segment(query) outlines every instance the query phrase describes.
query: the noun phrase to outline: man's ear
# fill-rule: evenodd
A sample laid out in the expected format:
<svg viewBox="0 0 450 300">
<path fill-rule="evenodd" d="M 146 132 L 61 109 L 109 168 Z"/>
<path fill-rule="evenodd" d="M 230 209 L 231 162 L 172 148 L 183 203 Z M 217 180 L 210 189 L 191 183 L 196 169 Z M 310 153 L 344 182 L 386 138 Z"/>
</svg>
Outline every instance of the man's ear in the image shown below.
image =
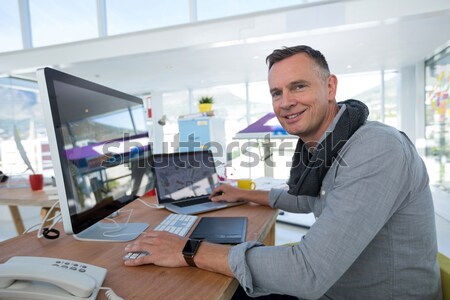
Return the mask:
<svg viewBox="0 0 450 300">
<path fill-rule="evenodd" d="M 327 87 L 328 85 L 328 99 L 331 100 L 335 100 L 336 93 L 337 91 L 337 87 L 338 81 L 336 76 L 332 74 L 328 77 Z"/>
</svg>

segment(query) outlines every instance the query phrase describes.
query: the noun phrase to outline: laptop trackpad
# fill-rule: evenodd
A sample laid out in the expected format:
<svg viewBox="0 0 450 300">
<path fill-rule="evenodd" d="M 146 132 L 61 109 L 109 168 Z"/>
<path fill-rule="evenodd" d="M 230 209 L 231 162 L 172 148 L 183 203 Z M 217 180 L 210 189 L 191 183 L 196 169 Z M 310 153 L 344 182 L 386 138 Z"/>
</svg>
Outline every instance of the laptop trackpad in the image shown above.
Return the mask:
<svg viewBox="0 0 450 300">
<path fill-rule="evenodd" d="M 195 205 L 195 207 L 206 208 L 204 209 L 211 208 L 221 208 L 229 206 L 226 203 L 222 202 L 206 202 L 208 203 L 203 203 Z"/>
</svg>

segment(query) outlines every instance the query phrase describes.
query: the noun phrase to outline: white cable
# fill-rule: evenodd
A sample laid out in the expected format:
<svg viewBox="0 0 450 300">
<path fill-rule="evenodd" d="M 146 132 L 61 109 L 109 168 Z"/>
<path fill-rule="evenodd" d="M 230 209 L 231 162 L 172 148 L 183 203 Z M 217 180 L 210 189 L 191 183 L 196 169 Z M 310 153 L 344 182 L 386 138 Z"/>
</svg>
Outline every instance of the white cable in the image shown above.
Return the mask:
<svg viewBox="0 0 450 300">
<path fill-rule="evenodd" d="M 60 201 L 56 201 L 48 211 L 43 220 L 40 227 L 37 232 L 37 238 L 42 238 L 43 236 L 43 234 L 41 233 L 46 222 L 52 220 L 56 219 L 56 217 L 58 217 L 57 221 L 52 223 L 49 227 L 48 229 L 51 230 L 61 219 L 61 213 L 54 217 L 49 220 L 48 219 L 49 215 L 51 214 L 53 210 L 59 202 Z"/>
<path fill-rule="evenodd" d="M 124 225 L 122 226 L 115 220 L 111 218 L 104 218 L 107 220 L 113 222 L 116 226 L 117 224 L 117 229 L 104 231 L 103 234 L 103 236 L 108 237 L 115 237 L 140 234 L 143 232 L 135 233 L 127 233 L 119 234 L 121 233 L 115 234 L 113 233 L 118 232 L 120 232 L 129 222 L 131 218 L 132 212 L 133 214 L 133 209 L 129 209 L 122 212 L 130 212 L 125 223 L 121 223 Z M 121 212 L 121 210 L 118 211 Z"/>
<path fill-rule="evenodd" d="M 61 213 L 59 213 L 51 218 L 50 219 L 48 218 L 59 202 L 57 201 L 56 201 L 47 212 L 42 222 L 41 223 L 35 224 L 30 227 L 23 232 L 23 234 L 27 233 L 36 227 L 39 226 L 39 228 L 37 231 L 37 238 L 42 238 L 43 236 L 41 232 L 42 232 L 44 225 L 46 222 L 53 221 L 56 219 L 56 222 L 53 222 L 49 228 L 50 229 L 52 229 L 61 219 Z"/>
<path fill-rule="evenodd" d="M 63 215 L 59 214 L 58 215 L 48 221 L 55 219 L 56 219 L 56 222 L 55 222 L 47 228 L 49 230 L 53 229 L 54 225 L 55 227 L 57 223 L 62 220 L 62 216 Z M 41 232 L 43 231 L 43 227 L 46 221 L 43 221 L 38 231 L 37 232 L 37 238 L 42 238 L 44 236 Z"/>
<path fill-rule="evenodd" d="M 133 213 L 133 209 L 128 209 L 130 210 L 123 210 L 125 211 L 119 210 L 119 212 L 129 212 L 129 214 L 126 221 L 125 220 L 124 226 L 119 225 L 122 223 L 119 223 L 115 220 L 113 218 L 107 217 L 104 219 L 110 221 L 116 225 L 118 230 L 116 231 L 119 231 L 123 229 L 129 222 L 132 214 Z M 100 223 L 99 223 L 101 228 L 102 224 Z"/>
<path fill-rule="evenodd" d="M 139 201 L 143 204 L 150 208 L 160 209 L 165 207 L 162 205 L 151 203 L 147 203 L 141 199 L 139 198 L 135 199 Z"/>
<path fill-rule="evenodd" d="M 107 287 L 102 287 L 98 288 L 101 290 L 105 290 L 105 294 L 107 298 L 107 299 L 112 300 L 124 300 L 124 299 L 120 297 L 116 294 L 115 293 L 111 288 Z"/>
<path fill-rule="evenodd" d="M 25 234 L 29 232 L 36 227 L 41 226 L 42 222 L 35 224 L 26 229 L 26 230 L 22 233 Z M 59 213 L 53 217 L 52 218 L 47 220 L 47 221 L 51 221 L 57 218 L 60 218 L 61 216 L 61 214 Z M 58 219 L 58 221 L 56 223 L 60 221 Z"/>
</svg>

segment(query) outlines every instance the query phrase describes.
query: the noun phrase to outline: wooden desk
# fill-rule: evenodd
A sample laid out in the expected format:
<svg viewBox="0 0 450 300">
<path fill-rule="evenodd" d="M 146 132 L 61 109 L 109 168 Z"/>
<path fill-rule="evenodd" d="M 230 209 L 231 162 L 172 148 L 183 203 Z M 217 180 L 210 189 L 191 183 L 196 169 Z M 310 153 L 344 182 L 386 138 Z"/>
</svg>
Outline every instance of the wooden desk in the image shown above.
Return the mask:
<svg viewBox="0 0 450 300">
<path fill-rule="evenodd" d="M 189 267 L 177 268 L 167 268 L 150 265 L 135 267 L 127 267 L 123 265 L 122 257 L 126 243 L 98 242 L 79 241 L 61 232 L 61 237 L 55 240 L 37 239 L 34 231 L 0 243 L 0 264 L 12 257 L 20 255 L 52 257 L 79 261 L 99 266 L 108 270 L 103 286 L 110 287 L 120 296 L 127 300 L 140 299 L 230 299 L 238 286 L 237 280 L 223 275 Z M 248 216 L 247 240 L 258 240 L 270 244 L 274 244 L 274 226 L 278 210 L 267 207 L 251 204 L 247 204 L 207 213 L 199 216 Z M 148 222 L 152 229 L 167 216 L 170 212 L 164 209 L 151 209 L 136 200 L 125 208 L 134 208 L 130 222 Z M 126 213 L 116 218 L 119 222 L 126 219 Z M 98 299 L 106 299 L 104 291 L 100 291 Z M 57 227 L 62 231 L 62 227 L 59 223 Z"/>
<path fill-rule="evenodd" d="M 48 211 L 48 209 L 58 200 L 50 200 L 47 194 L 43 191 L 33 191 L 28 187 L 20 188 L 16 188 L 2 187 L 0 190 L 0 205 L 8 205 L 10 210 L 15 227 L 18 234 L 21 235 L 25 230 L 24 224 L 19 211 L 18 206 L 37 206 L 41 207 L 41 216 L 44 217 Z"/>
</svg>

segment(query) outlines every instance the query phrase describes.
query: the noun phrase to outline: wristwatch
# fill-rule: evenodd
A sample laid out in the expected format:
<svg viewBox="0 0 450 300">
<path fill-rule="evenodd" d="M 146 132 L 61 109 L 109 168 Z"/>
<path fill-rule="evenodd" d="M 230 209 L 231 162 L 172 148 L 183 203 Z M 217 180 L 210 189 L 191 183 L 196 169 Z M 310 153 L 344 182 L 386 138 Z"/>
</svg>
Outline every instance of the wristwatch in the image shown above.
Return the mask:
<svg viewBox="0 0 450 300">
<path fill-rule="evenodd" d="M 196 265 L 194 261 L 194 257 L 202 241 L 203 240 L 189 239 L 188 239 L 182 251 L 183 256 L 185 260 L 189 266 L 196 267 Z"/>
</svg>

